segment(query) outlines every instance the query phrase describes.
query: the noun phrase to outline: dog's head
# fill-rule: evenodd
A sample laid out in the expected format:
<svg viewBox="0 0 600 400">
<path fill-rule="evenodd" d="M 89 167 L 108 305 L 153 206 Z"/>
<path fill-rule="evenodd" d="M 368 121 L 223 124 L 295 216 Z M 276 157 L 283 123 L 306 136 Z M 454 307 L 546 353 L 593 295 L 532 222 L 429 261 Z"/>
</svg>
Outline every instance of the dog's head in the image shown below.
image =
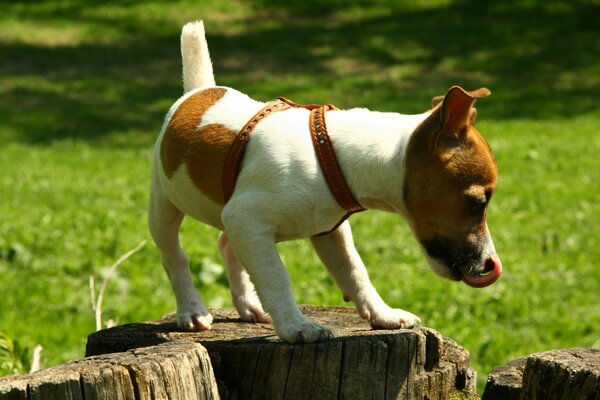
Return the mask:
<svg viewBox="0 0 600 400">
<path fill-rule="evenodd" d="M 500 274 L 502 267 L 493 244 L 486 222 L 486 210 L 495 189 L 497 173 L 496 164 L 488 144 L 475 127 L 476 111 L 473 107 L 475 100 L 489 96 L 490 91 L 484 88 L 469 93 L 459 87 L 452 87 L 445 96 L 433 99 L 434 107 L 429 117 L 413 132 L 406 151 L 406 170 L 403 195 L 409 222 L 422 247 L 432 269 L 440 276 L 455 280 L 462 280 L 473 287 L 484 287 L 494 282 Z"/>
</svg>

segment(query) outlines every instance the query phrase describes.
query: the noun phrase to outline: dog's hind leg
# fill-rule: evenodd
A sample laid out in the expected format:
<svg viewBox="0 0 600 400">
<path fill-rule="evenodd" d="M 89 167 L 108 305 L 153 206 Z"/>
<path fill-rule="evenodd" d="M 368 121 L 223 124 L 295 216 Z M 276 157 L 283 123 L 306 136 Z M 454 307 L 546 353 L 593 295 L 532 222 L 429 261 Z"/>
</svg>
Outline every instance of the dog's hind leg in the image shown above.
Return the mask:
<svg viewBox="0 0 600 400">
<path fill-rule="evenodd" d="M 373 327 L 386 329 L 409 328 L 419 325 L 420 321 L 418 317 L 406 311 L 389 307 L 379 295 L 369 279 L 367 271 L 354 245 L 349 221 L 345 221 L 334 231 L 325 235 L 312 237 L 311 239 L 313 246 L 343 293 L 345 299 L 353 301 L 361 317 L 369 321 Z"/>
<path fill-rule="evenodd" d="M 226 267 L 233 302 L 242 320 L 249 322 L 259 322 L 266 323 L 270 322 L 270 317 L 263 309 L 254 287 L 247 272 L 236 256 L 231 247 L 227 235 L 221 231 L 218 242 L 219 249 Z"/>
<path fill-rule="evenodd" d="M 184 214 L 173 205 L 164 194 L 155 176 L 152 180 L 148 221 L 151 234 L 161 254 L 162 262 L 171 283 L 177 301 L 177 323 L 180 328 L 191 331 L 199 331 L 211 329 L 212 317 L 208 310 L 202 301 L 193 283 L 188 263 L 188 259 L 180 246 L 179 237 L 179 230 Z"/>
</svg>

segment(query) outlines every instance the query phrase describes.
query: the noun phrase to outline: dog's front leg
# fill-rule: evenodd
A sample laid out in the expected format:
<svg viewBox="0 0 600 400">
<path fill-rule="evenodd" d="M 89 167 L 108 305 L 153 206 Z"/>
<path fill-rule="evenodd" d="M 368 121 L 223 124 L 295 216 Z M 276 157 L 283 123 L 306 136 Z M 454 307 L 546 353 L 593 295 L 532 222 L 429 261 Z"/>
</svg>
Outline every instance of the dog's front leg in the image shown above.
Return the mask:
<svg viewBox="0 0 600 400">
<path fill-rule="evenodd" d="M 276 249 L 275 242 L 273 234 L 268 233 L 268 229 L 261 229 L 260 224 L 246 221 L 236 221 L 225 224 L 225 232 L 233 249 L 239 260 L 246 268 L 255 287 L 260 300 L 264 308 L 270 315 L 277 335 L 283 340 L 290 343 L 311 343 L 331 336 L 331 332 L 326 328 L 310 321 L 302 314 L 295 301 L 291 288 L 290 279 Z"/>
<path fill-rule="evenodd" d="M 373 327 L 386 329 L 409 328 L 416 326 L 420 323 L 420 318 L 404 310 L 391 308 L 385 303 L 371 283 L 366 269 L 354 245 L 349 221 L 346 221 L 335 230 L 328 234 L 311 238 L 312 243 L 319 256 L 334 278 L 338 286 L 342 291 L 346 300 L 351 300 L 356 306 L 361 317 L 369 321 Z"/>
</svg>

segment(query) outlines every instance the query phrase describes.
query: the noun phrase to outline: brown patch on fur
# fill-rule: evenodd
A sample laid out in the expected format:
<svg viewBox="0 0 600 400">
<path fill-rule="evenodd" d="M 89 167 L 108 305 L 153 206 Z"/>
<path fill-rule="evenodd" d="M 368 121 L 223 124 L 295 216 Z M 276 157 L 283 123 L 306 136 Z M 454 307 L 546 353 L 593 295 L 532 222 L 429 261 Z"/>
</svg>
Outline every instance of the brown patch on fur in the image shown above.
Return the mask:
<svg viewBox="0 0 600 400">
<path fill-rule="evenodd" d="M 222 184 L 223 170 L 229 150 L 237 132 L 232 131 L 220 124 L 212 124 L 199 128 L 204 113 L 225 95 L 227 89 L 219 88 L 210 88 L 196 93 L 187 98 L 174 113 L 168 125 L 161 144 L 160 154 L 163 167 L 167 176 L 171 178 L 177 169 L 183 164 L 187 165 L 189 176 L 197 188 L 218 204 L 224 204 Z"/>
<path fill-rule="evenodd" d="M 415 233 L 420 241 L 443 238 L 451 242 L 456 247 L 464 247 L 468 241 L 472 242 L 485 233 L 485 208 L 479 213 L 474 213 L 469 201 L 474 193 L 490 193 L 494 190 L 497 173 L 495 161 L 486 141 L 470 122 L 469 113 L 464 114 L 465 121 L 453 121 L 452 126 L 443 125 L 448 119 L 439 102 L 431 115 L 415 130 L 408 144 L 406 156 L 406 171 L 404 185 L 404 199 Z M 459 125 L 463 127 L 458 133 L 456 129 Z"/>
<path fill-rule="evenodd" d="M 220 124 L 213 124 L 203 127 L 198 133 L 198 139 L 191 144 L 186 156 L 186 162 L 189 174 L 196 187 L 218 204 L 225 204 L 223 192 L 223 178 L 224 168 L 229 151 L 237 133 L 228 129 L 224 126 Z"/>
</svg>

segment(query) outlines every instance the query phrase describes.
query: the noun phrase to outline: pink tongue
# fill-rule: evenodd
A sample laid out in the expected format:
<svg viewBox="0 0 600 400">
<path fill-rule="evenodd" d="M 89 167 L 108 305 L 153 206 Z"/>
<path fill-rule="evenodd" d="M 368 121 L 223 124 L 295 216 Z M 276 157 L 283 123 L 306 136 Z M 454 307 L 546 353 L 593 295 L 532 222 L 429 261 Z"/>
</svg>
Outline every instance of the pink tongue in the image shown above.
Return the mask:
<svg viewBox="0 0 600 400">
<path fill-rule="evenodd" d="M 490 258 L 494 265 L 492 270 L 488 273 L 480 275 L 469 275 L 463 274 L 462 279 L 466 284 L 472 287 L 477 288 L 482 288 L 490 285 L 496 281 L 499 277 L 502 271 L 502 264 L 498 256 L 495 255 Z"/>
</svg>

